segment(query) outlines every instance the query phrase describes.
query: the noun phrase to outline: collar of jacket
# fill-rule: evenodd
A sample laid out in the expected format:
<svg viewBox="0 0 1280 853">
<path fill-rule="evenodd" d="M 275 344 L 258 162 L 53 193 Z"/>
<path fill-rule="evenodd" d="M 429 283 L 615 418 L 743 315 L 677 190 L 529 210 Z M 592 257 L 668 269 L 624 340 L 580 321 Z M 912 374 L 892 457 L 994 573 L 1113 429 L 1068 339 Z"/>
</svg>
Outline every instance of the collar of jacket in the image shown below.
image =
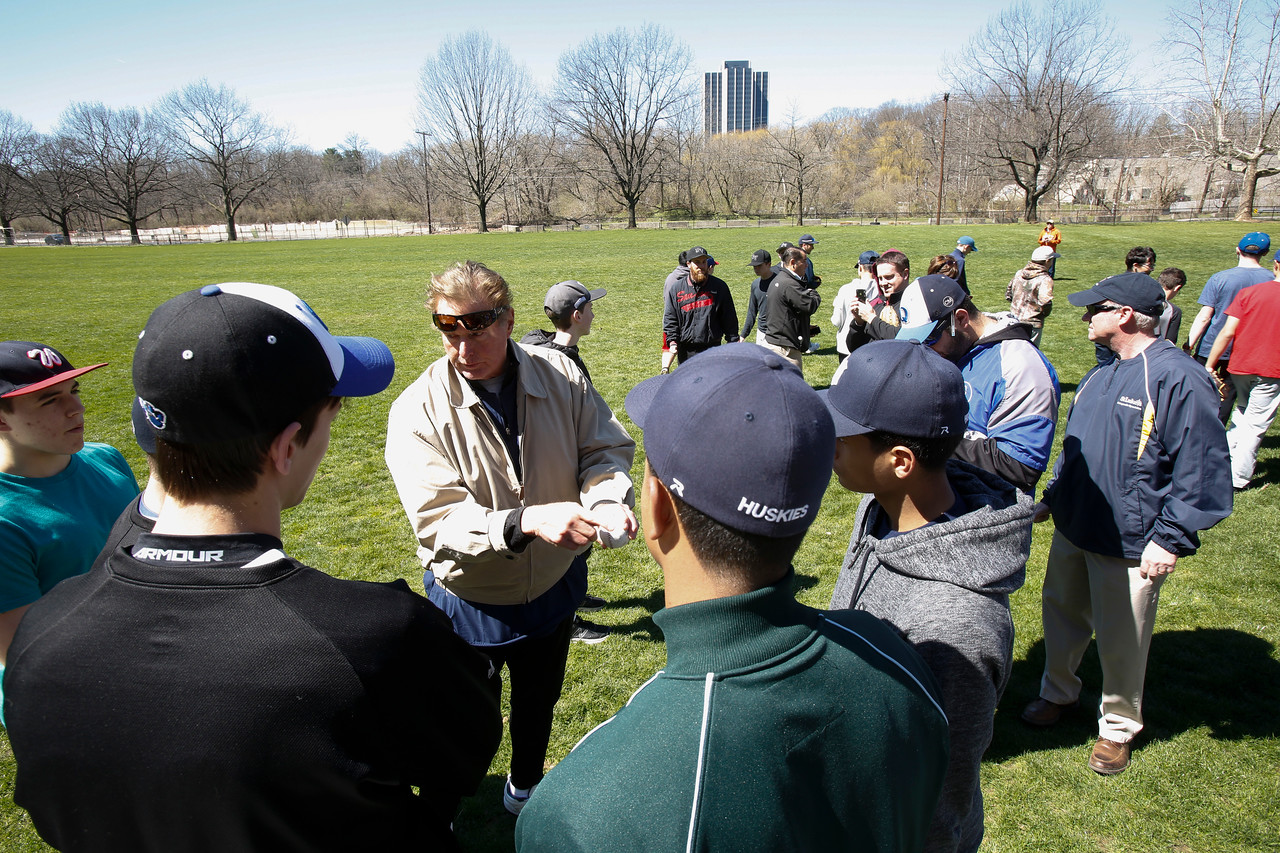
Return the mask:
<svg viewBox="0 0 1280 853">
<path fill-rule="evenodd" d="M 793 592 L 794 570 L 790 569 L 778 583 L 745 594 L 696 602 L 658 611 L 653 618 L 664 633 L 667 645 L 668 661 L 665 671 L 670 675 L 700 675 L 710 672 L 726 672 L 756 665 L 790 653 L 808 636 L 816 633 L 816 611 L 797 604 Z"/>
<path fill-rule="evenodd" d="M 525 368 L 536 355 L 531 354 L 531 350 L 509 339 L 507 343 L 508 347 L 508 370 L 512 369 L 512 364 L 517 372 L 517 391 L 527 396 L 542 398 L 548 397 L 548 391 L 537 371 Z M 446 359 L 448 376 L 448 400 L 450 405 L 456 408 L 465 409 L 481 403 L 478 396 L 454 365 Z"/>
</svg>

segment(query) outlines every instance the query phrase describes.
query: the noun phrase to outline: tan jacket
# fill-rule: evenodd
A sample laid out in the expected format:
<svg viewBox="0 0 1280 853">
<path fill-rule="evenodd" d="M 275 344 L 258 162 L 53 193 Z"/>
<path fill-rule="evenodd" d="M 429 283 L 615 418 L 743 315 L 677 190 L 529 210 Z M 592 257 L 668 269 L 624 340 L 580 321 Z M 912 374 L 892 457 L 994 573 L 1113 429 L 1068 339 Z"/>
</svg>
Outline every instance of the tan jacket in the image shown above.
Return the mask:
<svg viewBox="0 0 1280 853">
<path fill-rule="evenodd" d="M 433 364 L 393 403 L 389 418 L 385 459 L 419 544 L 418 556 L 443 587 L 467 601 L 490 604 L 521 604 L 539 597 L 562 577 L 577 553 L 536 539 L 520 554 L 509 550 L 503 532 L 508 515 L 521 506 L 571 501 L 589 508 L 605 500 L 635 506 L 630 473 L 636 445 L 597 392 L 566 356 L 549 348 L 512 345 L 519 366 L 517 396 L 521 439 L 522 485 L 498 431 L 475 392 L 444 356 Z"/>
</svg>

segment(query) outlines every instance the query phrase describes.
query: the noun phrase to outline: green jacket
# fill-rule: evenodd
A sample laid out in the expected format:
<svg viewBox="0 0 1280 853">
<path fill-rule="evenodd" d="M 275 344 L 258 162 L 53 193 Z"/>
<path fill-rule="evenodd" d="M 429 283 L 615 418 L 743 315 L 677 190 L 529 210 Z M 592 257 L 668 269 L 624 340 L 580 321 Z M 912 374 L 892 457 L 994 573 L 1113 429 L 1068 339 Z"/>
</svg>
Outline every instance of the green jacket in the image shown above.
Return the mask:
<svg viewBox="0 0 1280 853">
<path fill-rule="evenodd" d="M 538 786 L 516 824 L 518 851 L 757 851 L 806 850 L 920 851 L 948 761 L 948 733 L 935 682 L 919 656 L 885 623 L 862 612 L 824 613 L 796 603 L 790 574 L 778 584 L 743 595 L 663 609 L 653 617 L 666 635 L 669 665 L 639 689 L 620 712 L 590 733 Z"/>
</svg>

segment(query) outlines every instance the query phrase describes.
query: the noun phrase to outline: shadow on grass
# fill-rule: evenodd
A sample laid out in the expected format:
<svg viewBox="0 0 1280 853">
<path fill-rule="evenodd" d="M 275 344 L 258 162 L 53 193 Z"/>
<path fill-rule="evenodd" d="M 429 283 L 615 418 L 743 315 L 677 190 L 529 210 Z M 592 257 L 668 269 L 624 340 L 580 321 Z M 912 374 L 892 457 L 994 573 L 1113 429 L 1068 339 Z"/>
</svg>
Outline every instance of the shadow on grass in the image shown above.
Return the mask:
<svg viewBox="0 0 1280 853">
<path fill-rule="evenodd" d="M 1220 628 L 1156 632 L 1149 657 L 1143 710 L 1146 725 L 1137 743 L 1170 739 L 1185 731 L 1205 727 L 1218 740 L 1266 739 L 1280 736 L 1275 710 L 1280 703 L 1280 663 L 1273 658 L 1274 647 L 1270 642 L 1240 630 Z M 1085 685 L 1080 709 L 1066 714 L 1055 728 L 1037 729 L 1020 722 L 1019 715 L 1026 703 L 1037 696 L 1044 663 L 1043 639 L 1032 646 L 1025 658 L 1015 662 L 1006 692 L 997 711 L 993 741 L 984 758 L 998 763 L 1029 751 L 1060 748 L 1091 742 L 1097 735 L 1095 712 L 1098 703 L 1101 678 L 1095 644 L 1091 643 L 1079 671 Z"/>
</svg>

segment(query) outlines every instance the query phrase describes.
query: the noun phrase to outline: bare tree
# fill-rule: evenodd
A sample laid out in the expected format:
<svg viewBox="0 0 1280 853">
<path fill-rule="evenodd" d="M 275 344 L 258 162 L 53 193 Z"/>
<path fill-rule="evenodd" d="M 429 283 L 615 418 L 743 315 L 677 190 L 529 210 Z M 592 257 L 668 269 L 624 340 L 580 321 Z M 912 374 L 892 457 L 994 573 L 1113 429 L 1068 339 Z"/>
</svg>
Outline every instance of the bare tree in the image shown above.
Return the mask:
<svg viewBox="0 0 1280 853">
<path fill-rule="evenodd" d="M 199 180 L 211 195 L 226 224 L 228 240 L 237 241 L 236 216 L 243 204 L 263 195 L 280 180 L 284 168 L 287 134 L 274 126 L 229 87 L 222 85 L 214 86 L 205 78 L 165 95 L 157 108 L 165 120 L 176 148 L 195 165 Z"/>
<path fill-rule="evenodd" d="M 806 193 L 813 191 L 815 183 L 831 159 L 829 142 L 833 141 L 833 126 L 825 122 L 815 122 L 807 126 L 799 126 L 793 109 L 787 128 L 767 131 L 770 144 L 761 152 L 765 162 L 774 169 L 785 201 L 789 204 L 794 200 L 797 225 L 803 225 Z"/>
<path fill-rule="evenodd" d="M 514 62 L 509 51 L 480 29 L 444 39 L 435 56 L 426 60 L 421 70 L 418 89 L 420 125 L 438 142 L 432 153 L 433 167 L 454 179 L 443 183 L 441 188 L 454 187 L 465 193 L 460 200 L 473 202 L 478 210 L 481 233 L 488 230 L 488 205 L 511 178 L 516 165 L 519 146 L 528 131 L 537 93 L 526 70 Z"/>
<path fill-rule="evenodd" d="M 1262 165 L 1263 159 L 1280 151 L 1280 42 L 1280 1 L 1267 0 L 1193 0 L 1184 8 L 1174 8 L 1169 15 L 1171 29 L 1164 42 L 1171 48 L 1189 93 L 1189 104 L 1179 118 L 1212 170 L 1215 164 L 1244 174 L 1236 220 L 1251 221 L 1258 179 L 1280 174 L 1280 167 Z"/>
<path fill-rule="evenodd" d="M 662 27 L 649 24 L 636 29 L 620 28 L 606 34 L 596 34 L 560 57 L 552 108 L 554 118 L 579 143 L 597 151 L 603 158 L 606 168 L 591 174 L 628 212 L 628 228 L 636 228 L 636 207 L 659 173 L 663 151 L 660 131 L 687 107 L 694 94 L 688 78 L 691 50 Z"/>
<path fill-rule="evenodd" d="M 1023 0 L 994 15 L 955 57 L 948 57 L 946 74 L 955 100 L 972 115 L 969 155 L 978 162 L 1004 171 L 1022 191 L 1024 220 L 1036 221 L 1039 200 L 1053 189 L 1061 176 L 1095 154 L 1109 124 L 1110 104 L 1120 91 L 1126 67 L 1127 42 L 1094 0 L 1083 0 L 1034 6 Z"/>
<path fill-rule="evenodd" d="M 174 154 L 161 122 L 156 117 L 133 108 L 113 110 L 100 103 L 74 103 L 63 113 L 58 132 L 69 139 L 80 176 L 88 188 L 87 200 L 89 205 L 104 216 L 122 223 L 129 229 L 132 243 L 140 244 L 139 226 L 141 222 L 165 209 L 169 192 L 173 187 L 172 167 Z"/>
<path fill-rule="evenodd" d="M 3 233 L 5 245 L 13 245 L 15 240 L 11 221 L 23 212 L 22 198 L 25 187 L 24 179 L 35 144 L 36 137 L 30 124 L 7 110 L 0 110 L 0 229 Z"/>
<path fill-rule="evenodd" d="M 32 210 L 59 228 L 67 244 L 71 244 L 71 216 L 84 207 L 83 197 L 87 188 L 77 168 L 77 162 L 70 139 L 58 134 L 42 136 L 32 154 L 30 173 L 27 178 Z"/>
</svg>

